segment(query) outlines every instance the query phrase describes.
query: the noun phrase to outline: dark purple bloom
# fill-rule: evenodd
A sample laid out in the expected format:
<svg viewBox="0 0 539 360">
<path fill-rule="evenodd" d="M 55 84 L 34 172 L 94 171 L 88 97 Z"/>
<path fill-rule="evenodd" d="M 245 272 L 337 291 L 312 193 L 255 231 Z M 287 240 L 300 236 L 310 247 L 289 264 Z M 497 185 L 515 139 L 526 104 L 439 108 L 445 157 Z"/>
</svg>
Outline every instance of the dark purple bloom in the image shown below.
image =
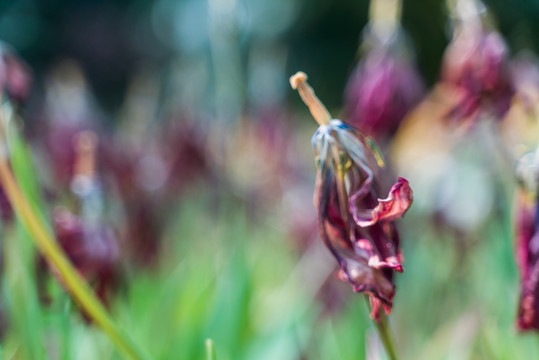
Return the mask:
<svg viewBox="0 0 539 360">
<path fill-rule="evenodd" d="M 524 109 L 533 116 L 534 107 L 537 102 L 537 99 L 539 95 L 539 61 L 532 53 L 524 51 L 520 53 L 511 61 L 510 68 L 515 88 Z"/>
<path fill-rule="evenodd" d="M 354 128 L 337 119 L 333 119 L 307 82 L 307 75 L 300 71 L 290 78 L 291 87 L 297 90 L 320 126 L 313 136 L 312 141 L 317 167 L 317 182 L 314 200 L 317 208 L 321 237 L 340 265 L 340 278 L 350 283 L 355 291 L 368 294 L 372 305 L 371 318 L 379 320 L 380 310 L 383 305 L 387 313 L 391 311 L 395 288 L 393 281 L 394 271 L 403 271 L 402 264 L 403 259 L 399 249 L 399 235 L 393 221 L 404 214 L 412 204 L 413 195 L 407 180 L 402 178 L 392 187 L 386 199 L 377 198 L 382 187 L 379 178 L 384 162 L 373 140 Z"/>
<path fill-rule="evenodd" d="M 509 109 L 514 90 L 507 59 L 507 48 L 503 39 L 500 34 L 494 31 L 485 30 L 476 23 L 468 24 L 464 22 L 445 52 L 442 73 L 442 83 L 448 87 L 454 103 L 448 115 L 457 120 L 468 119 L 473 120 L 481 114 L 487 114 L 501 119 Z"/>
<path fill-rule="evenodd" d="M 86 127 L 70 125 L 61 123 L 63 124 L 44 126 L 40 131 L 40 137 L 36 140 L 42 142 L 43 152 L 47 158 L 53 180 L 59 189 L 63 190 L 68 189 L 75 171 L 75 165 L 77 158 L 77 154 L 75 145 L 77 137 L 79 134 L 90 129 Z"/>
<path fill-rule="evenodd" d="M 516 250 L 517 262 L 520 269 L 521 277 L 521 292 L 519 304 L 517 326 L 521 330 L 539 330 L 539 211 L 537 195 L 538 175 L 537 157 L 535 153 L 531 153 L 524 156 L 521 160 L 519 166 L 519 174 L 521 182 L 521 190 L 518 198 L 516 220 Z"/>
<path fill-rule="evenodd" d="M 329 124 L 321 126 L 314 135 L 312 140 L 318 166 L 318 171 L 315 201 L 318 211 L 321 235 L 326 245 L 338 261 L 341 269 L 340 276 L 342 280 L 348 281 L 356 292 L 364 292 L 369 295 L 373 306 L 371 317 L 378 319 L 379 310 L 382 305 L 390 312 L 395 291 L 393 280 L 394 271 L 402 272 L 402 256 L 399 249 L 399 235 L 393 221 L 404 214 L 412 204 L 413 198 L 412 191 L 406 179 L 400 178 L 390 191 L 386 199 L 378 199 L 378 190 L 381 186 L 377 180 L 380 171 L 379 160 L 369 139 L 355 129 L 338 120 L 332 120 Z"/>
<path fill-rule="evenodd" d="M 110 295 L 116 288 L 119 281 L 119 273 L 118 266 L 120 258 L 119 244 L 116 235 L 112 229 L 101 224 L 97 226 L 92 226 L 79 217 L 73 214 L 65 208 L 59 208 L 55 210 L 53 219 L 54 223 L 54 228 L 58 241 L 76 268 L 81 274 L 93 287 L 97 294 L 104 303 L 107 303 Z"/>
<path fill-rule="evenodd" d="M 346 91 L 346 108 L 348 116 L 348 122 L 374 138 L 380 140 L 395 133 L 401 122 L 408 112 L 419 103 L 424 92 L 424 87 L 420 77 L 414 66 L 405 60 L 390 53 L 385 49 L 378 49 L 373 51 L 359 64 L 349 80 Z"/>
<path fill-rule="evenodd" d="M 72 203 L 76 210 L 72 212 L 64 207 L 57 207 L 52 216 L 54 232 L 59 243 L 74 266 L 88 282 L 102 301 L 107 304 L 111 294 L 118 288 L 120 276 L 119 265 L 121 260 L 120 243 L 114 230 L 108 225 L 104 215 L 104 197 L 96 171 L 96 157 L 98 141 L 97 135 L 91 131 L 82 131 L 73 136 L 71 147 L 74 154 L 70 186 Z M 52 268 L 53 273 L 62 281 L 62 277 Z M 41 269 L 44 265 L 43 257 L 40 261 Z"/>
<path fill-rule="evenodd" d="M 200 128 L 183 122 L 178 125 L 168 127 L 162 137 L 162 141 L 158 143 L 149 139 L 142 139 L 139 143 L 130 145 L 110 141 L 103 144 L 102 158 L 103 172 L 115 182 L 125 206 L 126 216 L 126 250 L 132 260 L 139 265 L 154 265 L 161 248 L 162 228 L 163 219 L 161 215 L 169 207 L 177 203 L 179 195 L 198 180 L 210 178 L 210 161 L 205 146 L 206 142 L 205 135 Z"/>
<path fill-rule="evenodd" d="M 537 205 L 536 201 L 529 202 L 521 198 L 517 216 L 517 260 L 521 274 L 521 295 L 519 305 L 517 327 L 522 330 L 528 330 L 532 329 L 539 330 L 539 308 L 538 304 L 539 286 L 539 234 L 537 227 Z"/>
<path fill-rule="evenodd" d="M 14 213 L 6 193 L 2 187 L 0 187 L 0 218 L 1 218 L 3 222 L 10 222 L 12 221 L 14 217 Z"/>
<path fill-rule="evenodd" d="M 29 96 L 32 85 L 32 74 L 30 69 L 9 46 L 3 44 L 0 48 L 0 89 L 8 94 L 13 101 L 22 102 Z"/>
</svg>

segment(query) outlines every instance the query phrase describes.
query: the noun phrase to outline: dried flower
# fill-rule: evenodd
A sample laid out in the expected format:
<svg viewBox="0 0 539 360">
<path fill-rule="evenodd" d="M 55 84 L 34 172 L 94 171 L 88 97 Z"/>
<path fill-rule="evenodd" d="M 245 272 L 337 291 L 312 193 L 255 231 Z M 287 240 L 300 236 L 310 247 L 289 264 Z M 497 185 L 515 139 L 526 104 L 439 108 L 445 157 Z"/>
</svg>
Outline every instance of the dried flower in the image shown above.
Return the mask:
<svg viewBox="0 0 539 360">
<path fill-rule="evenodd" d="M 53 214 L 54 228 L 58 241 L 76 268 L 94 287 L 97 294 L 103 302 L 107 304 L 108 296 L 118 284 L 119 275 L 120 248 L 118 239 L 115 232 L 106 222 L 103 218 L 103 196 L 96 173 L 96 167 L 97 135 L 90 131 L 81 131 L 75 138 L 75 152 L 74 171 L 71 183 L 71 189 L 78 201 L 80 210 L 80 216 L 62 207 L 57 208 Z"/>
<path fill-rule="evenodd" d="M 201 128 L 182 121 L 180 123 L 166 128 L 161 141 L 157 142 L 148 137 L 144 137 L 133 143 L 110 141 L 103 144 L 102 161 L 103 171 L 117 187 L 125 207 L 126 223 L 125 250 L 136 265 L 145 266 L 155 265 L 161 248 L 163 218 L 160 214 L 177 202 L 177 195 L 181 195 L 186 189 L 197 181 L 210 178 L 211 174 L 210 160 L 205 148 L 206 138 Z"/>
<path fill-rule="evenodd" d="M 539 291 L 539 220 L 537 190 L 537 186 L 539 182 L 539 161 L 538 154 L 534 152 L 526 155 L 519 161 L 518 173 L 521 186 L 517 206 L 516 240 L 517 240 L 516 248 L 517 262 L 519 266 L 521 275 L 521 293 L 518 314 L 517 327 L 521 330 L 539 330 L 539 305 L 538 301 Z"/>
<path fill-rule="evenodd" d="M 95 227 L 90 226 L 84 222 L 81 218 L 75 215 L 65 208 L 59 208 L 55 210 L 53 218 L 54 224 L 54 228 L 58 241 L 76 268 L 81 274 L 94 288 L 98 296 L 105 304 L 108 303 L 110 293 L 116 290 L 119 280 L 119 274 L 118 267 L 120 256 L 118 240 L 114 232 L 111 228 L 105 226 Z"/>
<path fill-rule="evenodd" d="M 368 135 L 381 140 L 395 133 L 406 114 L 419 103 L 424 92 L 424 86 L 420 77 L 412 63 L 406 60 L 403 54 L 395 54 L 389 49 L 389 45 L 380 44 L 367 55 L 357 66 L 349 80 L 346 91 L 346 106 L 349 122 Z"/>
<path fill-rule="evenodd" d="M 500 34 L 493 30 L 487 29 L 482 20 L 481 16 L 483 5 L 476 0 L 460 0 L 457 6 L 457 22 L 453 39 L 445 52 L 442 73 L 442 83 L 450 87 L 454 98 L 455 104 L 448 115 L 456 120 L 467 119 L 475 119 L 481 114 L 487 114 L 501 119 L 509 109 L 514 89 L 508 65 L 506 44 Z"/>
<path fill-rule="evenodd" d="M 400 178 L 390 191 L 386 199 L 378 199 L 378 191 L 381 185 L 377 178 L 384 162 L 373 141 L 359 131 L 337 119 L 332 120 L 324 106 L 320 103 L 307 83 L 305 74 L 299 73 L 291 78 L 292 87 L 297 88 L 315 118 L 321 125 L 314 135 L 312 141 L 318 168 L 316 190 L 314 199 L 318 212 L 320 231 L 323 240 L 340 265 L 340 278 L 350 283 L 356 292 L 364 292 L 369 295 L 372 305 L 372 318 L 378 319 L 380 306 L 384 305 L 386 312 L 390 312 L 395 291 L 393 280 L 393 271 L 402 271 L 402 256 L 399 250 L 399 236 L 393 221 L 404 214 L 412 204 L 413 198 L 412 191 L 406 179 Z"/>
<path fill-rule="evenodd" d="M 22 59 L 20 59 L 14 50 L 6 44 L 0 44 L 0 88 L 2 92 L 6 92 L 9 95 L 10 99 L 16 102 L 22 102 L 29 96 L 32 85 L 32 77 L 30 68 L 25 63 Z"/>
<path fill-rule="evenodd" d="M 510 67 L 511 75 L 513 79 L 515 90 L 519 97 L 519 99 L 523 104 L 524 109 L 528 112 L 532 113 L 537 110 L 535 108 L 539 94 L 539 61 L 535 55 L 528 51 L 522 51 L 511 60 Z"/>
<path fill-rule="evenodd" d="M 501 127 L 501 132 L 507 149 L 509 149 L 514 153 L 517 158 L 532 150 L 536 147 L 539 140 L 539 123 L 537 120 L 537 114 L 539 114 L 539 61 L 535 55 L 528 51 L 520 51 L 511 61 L 511 72 L 516 92 L 512 102 L 511 108 Z"/>
</svg>

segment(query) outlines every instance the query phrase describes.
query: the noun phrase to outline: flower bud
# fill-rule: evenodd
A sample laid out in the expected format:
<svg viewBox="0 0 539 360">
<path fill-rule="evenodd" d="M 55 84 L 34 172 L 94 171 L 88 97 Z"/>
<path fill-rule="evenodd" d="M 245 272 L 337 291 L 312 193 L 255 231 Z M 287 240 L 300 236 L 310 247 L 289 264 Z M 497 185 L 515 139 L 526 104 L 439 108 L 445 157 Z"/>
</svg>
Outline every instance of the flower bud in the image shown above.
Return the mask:
<svg viewBox="0 0 539 360">
<path fill-rule="evenodd" d="M 402 58 L 396 56 L 383 49 L 377 49 L 369 53 L 357 66 L 349 80 L 346 91 L 346 107 L 349 123 L 355 126 L 365 133 L 379 140 L 383 139 L 394 134 L 407 113 L 420 102 L 424 91 L 424 86 L 419 75 L 413 65 Z"/>
<path fill-rule="evenodd" d="M 459 121 L 465 119 L 474 119 L 481 115 L 486 115 L 501 119 L 509 109 L 514 90 L 507 59 L 507 46 L 499 33 L 493 30 L 486 29 L 481 17 L 481 11 L 477 10 L 462 18 L 455 28 L 455 34 L 444 55 L 442 70 L 442 84 L 448 86 L 451 92 L 453 105 L 448 116 Z"/>
<path fill-rule="evenodd" d="M 30 69 L 9 46 L 3 44 L 0 48 L 0 89 L 8 94 L 13 101 L 20 102 L 26 100 L 30 93 L 32 85 L 32 74 Z"/>
</svg>

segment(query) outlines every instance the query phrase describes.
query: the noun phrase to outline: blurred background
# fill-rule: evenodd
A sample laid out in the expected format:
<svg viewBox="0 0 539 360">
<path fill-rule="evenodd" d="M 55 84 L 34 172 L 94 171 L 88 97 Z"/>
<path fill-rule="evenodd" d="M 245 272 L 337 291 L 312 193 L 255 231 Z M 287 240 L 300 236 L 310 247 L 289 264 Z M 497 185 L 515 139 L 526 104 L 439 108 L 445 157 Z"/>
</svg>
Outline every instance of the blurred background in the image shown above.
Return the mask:
<svg viewBox="0 0 539 360">
<path fill-rule="evenodd" d="M 480 41 L 456 45 L 460 29 L 467 27 L 467 17 L 455 9 L 459 1 L 403 1 L 400 18 L 385 40 L 375 24 L 384 22 L 385 11 L 369 11 L 369 1 L 232 0 L 54 1 L 10 0 L 0 2 L 0 36 L 3 56 L 2 81 L 17 115 L 17 126 L 30 146 L 30 157 L 12 158 L 12 166 L 22 179 L 36 182 L 33 197 L 69 257 L 128 335 L 155 359 L 204 359 L 204 339 L 213 338 L 218 359 L 387 359 L 364 298 L 336 277 L 337 264 L 320 240 L 313 197 L 316 173 L 309 139 L 317 127 L 298 95 L 289 88 L 288 77 L 301 69 L 331 113 L 373 135 L 387 159 L 390 177 L 406 176 L 415 192 L 414 207 L 399 222 L 405 272 L 396 276 L 397 293 L 390 319 L 401 359 L 527 359 L 539 356 L 539 340 L 534 333 L 518 332 L 520 275 L 515 257 L 516 159 L 536 148 L 539 137 L 535 113 L 539 90 L 539 70 L 535 56 L 539 49 L 539 2 L 489 0 L 472 12 L 482 25 L 471 30 Z M 120 359 L 113 345 L 69 297 L 14 218 L 2 193 L 2 298 L 0 302 L 1 357 L 21 359 Z M 375 125 L 353 111 L 368 111 L 350 104 L 357 94 L 367 104 L 397 108 L 384 125 Z M 397 59 L 387 68 L 370 67 L 369 55 L 381 49 Z M 494 45 L 482 38 L 498 30 Z M 470 57 L 470 70 L 460 67 Z M 474 76 L 481 69 L 489 69 L 485 75 Z"/>
</svg>

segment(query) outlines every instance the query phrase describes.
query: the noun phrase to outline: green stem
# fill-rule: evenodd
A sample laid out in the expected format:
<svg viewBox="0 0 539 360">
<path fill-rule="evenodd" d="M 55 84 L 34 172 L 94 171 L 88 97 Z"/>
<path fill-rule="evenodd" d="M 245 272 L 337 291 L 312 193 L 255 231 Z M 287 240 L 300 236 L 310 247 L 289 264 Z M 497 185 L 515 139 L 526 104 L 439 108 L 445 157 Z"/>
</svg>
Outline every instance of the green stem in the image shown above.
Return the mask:
<svg viewBox="0 0 539 360">
<path fill-rule="evenodd" d="M 380 314 L 380 320 L 377 322 L 376 320 L 374 321 L 377 327 L 377 329 L 385 349 L 388 356 L 390 360 L 397 360 L 398 358 L 393 334 L 390 325 L 389 327 L 388 319 L 385 313 L 382 311 Z"/>
<path fill-rule="evenodd" d="M 206 339 L 205 345 L 206 349 L 206 359 L 209 360 L 217 360 L 216 352 L 214 343 L 212 339 Z"/>
<path fill-rule="evenodd" d="M 127 336 L 113 321 L 102 304 L 97 298 L 93 291 L 71 263 L 40 216 L 35 211 L 26 197 L 21 190 L 4 156 L 0 153 L 0 183 L 18 217 L 28 230 L 32 238 L 50 265 L 54 267 L 61 276 L 64 285 L 78 303 L 97 325 L 101 327 L 115 344 L 124 354 L 129 359 L 139 360 L 146 359 Z"/>
</svg>

